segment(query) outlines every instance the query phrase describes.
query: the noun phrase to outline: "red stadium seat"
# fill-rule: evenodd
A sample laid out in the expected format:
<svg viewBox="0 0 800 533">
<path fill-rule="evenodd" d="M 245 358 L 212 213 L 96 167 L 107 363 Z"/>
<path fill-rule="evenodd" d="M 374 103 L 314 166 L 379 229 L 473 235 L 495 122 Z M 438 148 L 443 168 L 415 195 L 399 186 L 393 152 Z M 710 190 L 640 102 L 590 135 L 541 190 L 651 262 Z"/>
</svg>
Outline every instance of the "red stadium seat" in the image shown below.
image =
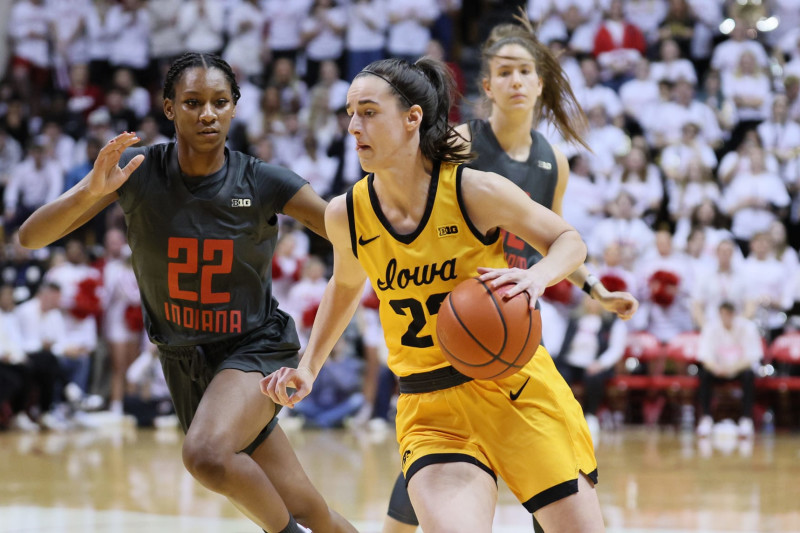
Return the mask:
<svg viewBox="0 0 800 533">
<path fill-rule="evenodd" d="M 649 389 L 652 383 L 652 377 L 648 375 L 631 374 L 624 371 L 641 363 L 663 357 L 663 347 L 660 341 L 652 334 L 648 332 L 633 332 L 628 334 L 623 360 L 620 371 L 609 382 L 609 386 L 620 389 Z"/>
<path fill-rule="evenodd" d="M 781 335 L 774 340 L 767 351 L 770 362 L 778 369 L 777 375 L 763 380 L 763 386 L 772 390 L 785 391 L 796 391 L 800 390 L 800 376 L 793 376 L 789 375 L 791 367 L 800 366 L 800 332 L 789 332 Z"/>
<path fill-rule="evenodd" d="M 664 353 L 666 358 L 676 363 L 676 367 L 683 370 L 689 364 L 696 363 L 698 359 L 699 355 L 700 334 L 697 332 L 686 332 L 680 334 L 667 342 L 664 348 Z M 682 372 L 676 375 L 661 375 L 653 377 L 653 387 L 659 389 L 671 389 L 675 390 L 684 389 L 696 389 L 699 384 L 698 376 L 691 376 Z"/>
</svg>

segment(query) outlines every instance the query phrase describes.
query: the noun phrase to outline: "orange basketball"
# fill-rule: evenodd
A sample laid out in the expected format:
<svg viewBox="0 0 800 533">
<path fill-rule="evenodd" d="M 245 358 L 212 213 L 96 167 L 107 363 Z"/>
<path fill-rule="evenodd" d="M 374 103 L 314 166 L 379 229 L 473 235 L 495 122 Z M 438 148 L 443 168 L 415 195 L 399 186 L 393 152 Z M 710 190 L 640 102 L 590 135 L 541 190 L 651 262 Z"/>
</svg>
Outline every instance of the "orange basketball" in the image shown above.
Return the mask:
<svg viewBox="0 0 800 533">
<path fill-rule="evenodd" d="M 472 378 L 491 380 L 505 378 L 517 372 L 532 358 L 541 342 L 541 319 L 539 311 L 530 308 L 527 292 L 508 299 L 502 297 L 513 285 L 504 285 L 493 291 L 487 284 L 476 278 L 471 278 L 460 283 L 444 300 L 439 310 L 436 329 L 440 348 L 452 366 L 462 373 Z"/>
</svg>

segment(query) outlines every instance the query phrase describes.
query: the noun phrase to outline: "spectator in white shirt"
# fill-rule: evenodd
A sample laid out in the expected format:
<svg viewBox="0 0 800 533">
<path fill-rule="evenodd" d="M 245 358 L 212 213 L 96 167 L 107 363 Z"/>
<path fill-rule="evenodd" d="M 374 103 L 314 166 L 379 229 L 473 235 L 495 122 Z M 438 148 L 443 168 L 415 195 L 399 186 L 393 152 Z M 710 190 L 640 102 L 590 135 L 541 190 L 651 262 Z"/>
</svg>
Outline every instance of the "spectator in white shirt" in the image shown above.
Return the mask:
<svg viewBox="0 0 800 533">
<path fill-rule="evenodd" d="M 725 191 L 723 203 L 726 211 L 732 218 L 732 231 L 737 241 L 748 241 L 754 234 L 767 230 L 769 226 L 785 208 L 789 206 L 790 198 L 783 182 L 777 174 L 766 169 L 764 158 L 764 152 L 761 148 L 753 147 L 749 151 L 750 171 L 737 174 Z"/>
<path fill-rule="evenodd" d="M 736 106 L 737 110 L 738 123 L 731 135 L 731 145 L 736 147 L 743 134 L 743 130 L 756 127 L 759 123 L 768 118 L 772 97 L 770 79 L 757 65 L 753 52 L 745 51 L 741 55 L 736 69 L 721 75 L 721 88 L 726 98 L 732 99 Z"/>
<path fill-rule="evenodd" d="M 661 166 L 668 179 L 675 183 L 685 181 L 689 165 L 693 162 L 699 162 L 709 172 L 717 166 L 717 159 L 713 150 L 699 134 L 701 130 L 701 126 L 699 122 L 692 120 L 683 124 L 681 131 L 681 138 L 676 142 L 669 144 L 661 153 Z"/>
<path fill-rule="evenodd" d="M 711 411 L 712 388 L 715 383 L 737 381 L 741 383 L 742 391 L 742 414 L 738 427 L 740 436 L 748 437 L 753 435 L 753 405 L 755 394 L 755 381 L 754 368 L 763 356 L 763 345 L 756 325 L 750 320 L 738 314 L 734 305 L 729 302 L 723 302 L 719 307 L 719 319 L 707 323 L 702 329 L 698 351 L 700 364 L 698 396 L 701 417 L 697 429 L 698 436 L 706 437 L 711 433 L 713 422 Z"/>
<path fill-rule="evenodd" d="M 735 125 L 737 120 L 735 104 L 732 99 L 725 96 L 722 91 L 721 86 L 721 81 L 719 72 L 711 70 L 705 73 L 702 88 L 697 97 L 697 101 L 708 106 L 713 111 L 719 126 L 728 135 Z"/>
<path fill-rule="evenodd" d="M 785 274 L 785 279 L 790 280 L 794 280 L 800 272 L 800 261 L 797 250 L 788 245 L 786 227 L 781 220 L 775 220 L 769 227 L 767 231 L 770 237 L 775 258 L 783 265 Z"/>
<path fill-rule="evenodd" d="M 76 383 L 84 394 L 88 392 L 90 368 L 90 355 L 96 348 L 98 340 L 97 318 L 103 309 L 99 293 L 101 282 L 100 271 L 88 265 L 88 258 L 84 245 L 76 239 L 71 239 L 66 243 L 65 254 L 66 260 L 52 267 L 45 275 L 45 281 L 57 284 L 61 289 L 61 298 L 60 305 L 66 330 L 63 346 L 55 355 L 61 356 L 60 364 L 69 377 L 68 381 Z"/>
<path fill-rule="evenodd" d="M 745 304 L 747 288 L 747 280 L 743 277 L 741 263 L 736 261 L 736 255 L 739 251 L 735 243 L 730 238 L 722 241 L 717 245 L 716 256 L 711 269 L 701 274 L 694 286 L 691 298 L 693 319 L 697 328 L 703 328 L 707 323 L 715 320 L 720 305 L 724 302 L 730 302 L 739 309 L 743 309 Z"/>
<path fill-rule="evenodd" d="M 348 19 L 346 27 L 345 44 L 347 52 L 347 66 L 346 81 L 350 81 L 366 66 L 370 63 L 384 58 L 383 50 L 386 42 L 386 30 L 388 26 L 388 15 L 384 0 L 355 0 L 348 6 Z"/>
<path fill-rule="evenodd" d="M 769 172 L 779 175 L 780 169 L 777 159 L 772 155 L 764 151 L 760 137 L 755 129 L 745 131 L 743 140 L 739 144 L 736 149 L 728 152 L 721 158 L 717 170 L 717 177 L 722 187 L 726 187 L 738 174 L 749 172 L 751 167 L 750 160 L 750 153 L 760 150 L 763 155 L 766 169 Z"/>
<path fill-rule="evenodd" d="M 758 125 L 757 131 L 765 150 L 776 158 L 780 167 L 780 176 L 788 186 L 796 188 L 800 177 L 800 124 L 788 119 L 788 100 L 785 95 L 779 94 L 773 98 L 771 118 Z"/>
<path fill-rule="evenodd" d="M 222 55 L 229 64 L 237 66 L 237 73 L 244 78 L 259 78 L 263 73 L 265 60 L 268 52 L 265 45 L 264 37 L 267 21 L 264 11 L 260 8 L 258 0 L 242 0 L 232 6 L 227 18 L 227 32 L 229 39 Z M 241 109 L 237 107 L 237 115 L 241 113 Z"/>
<path fill-rule="evenodd" d="M 320 75 L 319 82 L 316 87 L 324 88 L 327 91 L 328 97 L 327 107 L 332 113 L 346 104 L 346 97 L 349 86 L 348 82 L 340 78 L 340 70 L 338 64 L 333 61 L 330 60 L 321 62 L 320 69 Z"/>
<path fill-rule="evenodd" d="M 654 334 L 661 342 L 665 342 L 682 333 L 693 330 L 693 323 L 691 311 L 691 296 L 695 281 L 693 277 L 694 273 L 686 256 L 683 252 L 675 250 L 671 233 L 663 228 L 655 234 L 655 252 L 642 259 L 635 269 L 643 300 L 639 312 L 642 316 L 638 320 L 646 323 L 646 329 Z"/>
<path fill-rule="evenodd" d="M 307 133 L 300 122 L 299 117 L 297 113 L 288 113 L 283 115 L 282 122 L 283 126 L 282 131 L 272 136 L 272 141 L 274 145 L 276 155 L 283 166 L 290 166 L 305 153 L 305 139 Z"/>
<path fill-rule="evenodd" d="M 131 70 L 126 68 L 118 68 L 113 75 L 113 85 L 123 93 L 125 100 L 125 106 L 134 112 L 135 116 L 140 120 L 151 111 L 151 96 L 149 92 L 138 83 Z"/>
<path fill-rule="evenodd" d="M 730 220 L 722 213 L 717 202 L 709 198 L 704 198 L 691 212 L 689 216 L 682 217 L 677 220 L 673 241 L 679 249 L 686 249 L 689 233 L 696 228 L 703 229 L 705 246 L 704 253 L 707 257 L 715 257 L 717 245 L 724 240 L 734 240 L 733 234 L 727 229 Z M 737 262 L 745 257 L 737 246 L 735 255 Z"/>
<path fill-rule="evenodd" d="M 651 163 L 647 153 L 642 147 L 632 146 L 629 151 L 622 159 L 621 163 L 615 166 L 610 176 L 606 190 L 606 197 L 607 201 L 613 200 L 623 190 L 629 193 L 635 200 L 635 210 L 643 215 L 657 212 L 664 196 L 664 189 L 658 167 Z"/>
<path fill-rule="evenodd" d="M 53 119 L 47 119 L 42 126 L 41 134 L 46 144 L 45 155 L 48 159 L 55 160 L 61 167 L 65 173 L 72 168 L 74 160 L 75 141 L 71 136 L 64 133 L 61 123 L 57 120 Z"/>
<path fill-rule="evenodd" d="M 225 15 L 223 5 L 217 0 L 189 0 L 184 3 L 179 12 L 177 27 L 178 31 L 183 37 L 185 50 L 194 52 L 218 54 L 222 51 L 224 43 L 224 29 Z"/>
<path fill-rule="evenodd" d="M 577 154 L 569 159 L 570 169 L 570 174 L 564 194 L 563 211 L 563 217 L 585 238 L 589 236 L 597 223 L 605 217 L 605 202 L 604 197 L 605 181 L 597 178 L 590 171 L 587 158 L 581 154 Z"/>
<path fill-rule="evenodd" d="M 303 263 L 301 278 L 289 289 L 287 298 L 284 304 L 286 312 L 290 314 L 297 325 L 301 345 L 300 352 L 304 350 L 308 340 L 316 311 L 320 303 L 328 281 L 326 277 L 326 268 L 324 263 L 319 257 L 311 255 Z"/>
<path fill-rule="evenodd" d="M 58 357 L 63 355 L 66 328 L 61 310 L 59 308 L 60 290 L 57 284 L 43 283 L 34 297 L 17 306 L 14 312 L 19 330 L 19 337 L 25 356 L 26 371 L 32 383 L 36 382 L 39 399 L 38 406 L 41 416 L 38 421 L 43 425 L 54 428 L 61 428 L 64 424 L 57 424 L 52 412 L 54 404 L 62 402 L 60 392 L 65 384 Z"/>
<path fill-rule="evenodd" d="M 710 169 L 700 160 L 696 158 L 689 158 L 684 170 L 676 173 L 667 182 L 667 190 L 669 199 L 668 210 L 671 218 L 675 221 L 689 218 L 694 210 L 705 201 L 709 201 L 715 204 L 720 203 L 721 197 L 719 187 L 714 180 Z"/>
<path fill-rule="evenodd" d="M 246 134 L 247 139 L 250 144 L 255 144 L 259 139 L 282 133 L 285 129 L 283 122 L 283 112 L 281 105 L 280 89 L 273 85 L 265 88 L 261 96 L 259 104 L 260 104 L 255 113 L 242 117 L 245 120 Z M 280 61 L 288 61 L 286 58 Z"/>
<path fill-rule="evenodd" d="M 674 83 L 681 79 L 685 80 L 693 85 L 697 85 L 697 76 L 694 67 L 690 61 L 680 56 L 680 50 L 674 39 L 666 39 L 661 42 L 660 49 L 660 61 L 653 63 L 651 67 L 651 76 L 656 81 L 667 80 Z"/>
<path fill-rule="evenodd" d="M 159 0 L 157 1 L 148 1 L 147 6 L 150 23 L 150 56 L 156 71 L 161 72 L 178 56 L 185 50 L 181 34 L 177 28 L 179 12 L 184 4 L 184 0 Z"/>
<path fill-rule="evenodd" d="M 112 6 L 116 6 L 116 2 L 109 0 L 94 0 L 89 13 L 88 26 L 89 54 L 90 58 L 89 65 L 90 72 L 89 77 L 90 84 L 99 87 L 106 86 L 111 75 L 111 69 L 109 62 L 112 47 L 117 37 L 109 31 L 108 19 Z"/>
<path fill-rule="evenodd" d="M 735 25 L 730 34 L 728 39 L 718 44 L 714 49 L 711 60 L 711 68 L 720 72 L 724 76 L 733 72 L 738 68 L 741 55 L 748 51 L 752 53 L 757 67 L 761 69 L 766 68 L 768 64 L 768 58 L 763 45 L 752 37 L 758 32 L 748 32 L 748 24 L 743 18 L 734 17 Z"/>
<path fill-rule="evenodd" d="M 599 222 L 587 240 L 590 255 L 596 258 L 601 257 L 605 249 L 612 243 L 616 243 L 624 248 L 629 247 L 633 253 L 634 261 L 639 258 L 654 245 L 654 235 L 652 230 L 639 216 L 634 207 L 634 198 L 627 192 L 621 191 L 616 199 L 609 204 L 608 208 L 611 216 Z"/>
<path fill-rule="evenodd" d="M 15 167 L 12 171 L 11 177 L 4 191 L 4 197 L 6 232 L 8 233 L 18 226 L 39 207 L 56 199 L 61 193 L 63 189 L 64 171 L 58 162 L 46 157 L 46 140 L 41 136 L 37 136 L 33 140 L 28 150 L 28 156 Z"/>
<path fill-rule="evenodd" d="M 780 22 L 777 28 L 765 35 L 766 41 L 771 45 L 776 45 L 782 42 L 788 37 L 797 36 L 796 30 L 800 29 L 800 1 L 796 0 L 771 0 L 769 4 L 769 10 L 771 15 L 777 17 Z"/>
<path fill-rule="evenodd" d="M 50 4 L 50 11 L 53 18 L 54 44 L 54 63 L 58 85 L 62 88 L 66 88 L 69 82 L 68 77 L 69 67 L 75 64 L 88 64 L 90 59 L 89 50 L 89 20 L 93 6 L 91 0 L 61 0 Z"/>
<path fill-rule="evenodd" d="M 589 108 L 585 108 L 589 122 L 589 129 L 585 137 L 588 144 L 592 149 L 593 153 L 588 154 L 590 167 L 593 173 L 608 177 L 619 160 L 629 151 L 631 141 L 623 130 L 610 122 L 605 108 L 601 103 Z M 567 149 L 566 154 L 575 151 L 574 147 Z"/>
<path fill-rule="evenodd" d="M 387 45 L 387 51 L 390 57 L 405 59 L 412 63 L 425 54 L 431 35 L 430 28 L 439 15 L 439 10 L 436 0 L 387 0 L 389 25 Z"/>
<path fill-rule="evenodd" d="M 12 172 L 22 159 L 22 149 L 19 143 L 12 137 L 8 133 L 4 127 L 0 125 L 0 190 L 4 189 L 11 177 Z"/>
<path fill-rule="evenodd" d="M 580 66 L 583 77 L 585 83 L 583 88 L 575 91 L 576 96 L 578 101 L 584 110 L 589 110 L 599 105 L 603 107 L 607 115 L 615 125 L 620 126 L 623 122 L 623 107 L 618 95 L 615 91 L 599 83 L 600 79 L 600 71 L 597 61 L 591 57 L 586 57 L 580 61 Z"/>
<path fill-rule="evenodd" d="M 306 179 L 317 194 L 323 195 L 329 190 L 336 171 L 338 162 L 333 158 L 321 153 L 318 147 L 318 143 L 314 135 L 309 134 L 305 137 L 304 144 L 305 150 L 301 156 L 296 158 L 288 164 L 291 170 Z"/>
<path fill-rule="evenodd" d="M 306 59 L 306 70 L 304 79 L 309 87 L 316 84 L 320 75 L 320 66 L 323 61 L 330 61 L 341 62 L 344 46 L 344 35 L 347 18 L 345 9 L 334 4 L 333 0 L 314 0 L 311 10 L 301 24 L 301 33 Z"/>
<path fill-rule="evenodd" d="M 280 108 L 283 113 L 293 112 L 295 113 L 308 104 L 308 88 L 306 83 L 300 79 L 296 72 L 294 62 L 287 57 L 281 57 L 274 60 L 272 75 L 268 83 L 268 87 L 273 86 L 278 89 L 280 97 Z"/>
<path fill-rule="evenodd" d="M 311 90 L 311 104 L 299 112 L 299 118 L 304 130 L 314 137 L 317 145 L 323 153 L 327 150 L 327 146 L 329 145 L 336 134 L 337 128 L 337 122 L 335 114 L 329 107 L 330 96 L 329 98 L 330 89 L 319 84 Z"/>
<path fill-rule="evenodd" d="M 755 321 L 766 334 L 770 341 L 782 333 L 786 320 L 786 312 L 792 307 L 794 300 L 794 284 L 796 276 L 787 276 L 787 267 L 774 256 L 774 248 L 771 237 L 765 232 L 755 233 L 750 241 L 750 253 L 742 264 L 742 275 L 747 281 L 747 286 L 745 306 L 743 312 L 744 316 Z"/>
<path fill-rule="evenodd" d="M 38 114 L 40 101 L 51 80 L 50 71 L 51 61 L 49 51 L 50 26 L 52 22 L 52 16 L 44 0 L 21 0 L 14 5 L 7 21 L 7 34 L 12 44 L 11 77 L 19 94 L 29 96 L 33 115 Z"/>
<path fill-rule="evenodd" d="M 150 27 L 149 14 L 141 0 L 123 0 L 120 4 L 111 6 L 106 17 L 106 30 L 111 37 L 109 57 L 109 63 L 112 68 L 127 67 L 133 70 L 138 80 L 142 83 L 147 83 L 147 70 L 150 61 L 149 50 L 149 41 Z"/>
<path fill-rule="evenodd" d="M 313 0 L 293 0 L 289 2 L 285 0 L 265 0 L 262 4 L 268 27 L 267 38 L 267 43 L 270 55 L 273 61 L 279 58 L 287 58 L 294 62 L 302 45 L 301 30 L 301 24 L 308 13 Z"/>
<path fill-rule="evenodd" d="M 716 118 L 714 111 L 705 104 L 694 99 L 695 90 L 692 84 L 684 80 L 678 80 L 673 86 L 671 95 L 672 101 L 664 106 L 657 115 L 652 117 L 650 126 L 653 131 L 651 135 L 656 141 L 656 146 L 663 147 L 681 140 L 683 125 L 690 121 L 702 126 L 700 133 L 702 138 L 709 146 L 716 148 L 722 145 L 723 135 Z"/>
<path fill-rule="evenodd" d="M 650 76 L 650 62 L 645 58 L 641 58 L 634 69 L 635 78 L 625 83 L 620 87 L 619 94 L 626 115 L 634 120 L 643 128 L 647 110 L 658 103 L 660 98 L 658 84 Z"/>
</svg>

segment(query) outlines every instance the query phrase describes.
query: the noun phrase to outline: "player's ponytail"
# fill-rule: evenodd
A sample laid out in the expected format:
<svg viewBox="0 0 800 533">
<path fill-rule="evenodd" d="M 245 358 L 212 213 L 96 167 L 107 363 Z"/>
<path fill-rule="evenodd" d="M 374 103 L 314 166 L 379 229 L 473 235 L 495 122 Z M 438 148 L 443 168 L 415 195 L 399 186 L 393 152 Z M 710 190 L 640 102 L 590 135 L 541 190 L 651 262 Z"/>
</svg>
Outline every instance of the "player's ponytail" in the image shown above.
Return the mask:
<svg viewBox="0 0 800 533">
<path fill-rule="evenodd" d="M 420 59 L 413 65 L 402 59 L 389 59 L 373 62 L 363 69 L 355 78 L 367 75 L 374 75 L 386 81 L 402 106 L 406 109 L 418 104 L 422 110 L 423 117 L 420 127 L 420 150 L 427 159 L 458 163 L 462 163 L 471 159 L 471 154 L 464 152 L 463 140 L 448 122 L 448 117 L 455 93 L 455 84 L 452 75 L 446 65 L 440 61 L 427 57 Z"/>
<path fill-rule="evenodd" d="M 581 134 L 586 130 L 586 117 L 572 90 L 567 77 L 557 58 L 548 47 L 539 41 L 531 24 L 527 17 L 514 15 L 519 24 L 506 23 L 495 26 L 482 47 L 481 72 L 481 79 L 490 79 L 489 62 L 503 46 L 514 44 L 521 46 L 530 53 L 534 61 L 537 73 L 543 84 L 542 93 L 537 103 L 536 117 L 545 119 L 553 123 L 564 139 L 589 147 Z"/>
</svg>

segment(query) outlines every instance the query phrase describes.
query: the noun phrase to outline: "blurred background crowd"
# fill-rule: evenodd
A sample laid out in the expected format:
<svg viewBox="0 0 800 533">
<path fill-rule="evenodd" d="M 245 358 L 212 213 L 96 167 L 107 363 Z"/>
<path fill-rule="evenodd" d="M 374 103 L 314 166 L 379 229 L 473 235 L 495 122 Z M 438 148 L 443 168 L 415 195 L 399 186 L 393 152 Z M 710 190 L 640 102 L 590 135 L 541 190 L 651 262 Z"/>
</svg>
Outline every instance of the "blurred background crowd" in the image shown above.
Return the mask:
<svg viewBox="0 0 800 533">
<path fill-rule="evenodd" d="M 294 170 L 327 199 L 341 193 L 362 176 L 343 105 L 350 79 L 371 61 L 387 57 L 437 56 L 451 66 L 463 97 L 450 114 L 454 123 L 485 115 L 478 76 L 480 44 L 496 23 L 508 21 L 520 7 L 538 27 L 538 37 L 555 51 L 588 118 L 588 150 L 565 143 L 545 121 L 538 128 L 569 157 L 571 173 L 563 213 L 588 243 L 590 268 L 610 290 L 630 290 L 642 303 L 636 317 L 626 324 L 608 316 L 567 282 L 548 289 L 542 303 L 547 347 L 582 401 L 591 425 L 611 429 L 624 423 L 675 424 L 707 433 L 711 418 L 732 409 L 742 435 L 777 424 L 796 429 L 800 422 L 796 388 L 800 351 L 790 349 L 800 310 L 800 0 L 20 0 L 0 3 L 0 182 L 3 202 L 0 272 L 0 425 L 32 430 L 97 423 L 86 413 L 133 414 L 140 424 L 169 423 L 169 397 L 152 348 L 143 334 L 136 281 L 131 268 L 122 212 L 114 205 L 56 245 L 36 252 L 20 248 L 14 232 L 30 213 L 75 184 L 88 172 L 100 148 L 119 131 L 136 131 L 145 145 L 170 141 L 174 131 L 162 112 L 161 84 L 170 61 L 185 50 L 218 53 L 233 66 L 242 94 L 227 145 Z M 312 396 L 297 407 L 301 424 L 323 427 L 368 423 L 378 431 L 391 422 L 395 382 L 387 369 L 375 295 L 365 287 L 364 304 L 316 384 Z M 329 244 L 284 219 L 273 265 L 274 294 L 307 338 L 332 261 Z M 788 347 L 789 358 L 780 358 L 780 346 Z"/>
</svg>

